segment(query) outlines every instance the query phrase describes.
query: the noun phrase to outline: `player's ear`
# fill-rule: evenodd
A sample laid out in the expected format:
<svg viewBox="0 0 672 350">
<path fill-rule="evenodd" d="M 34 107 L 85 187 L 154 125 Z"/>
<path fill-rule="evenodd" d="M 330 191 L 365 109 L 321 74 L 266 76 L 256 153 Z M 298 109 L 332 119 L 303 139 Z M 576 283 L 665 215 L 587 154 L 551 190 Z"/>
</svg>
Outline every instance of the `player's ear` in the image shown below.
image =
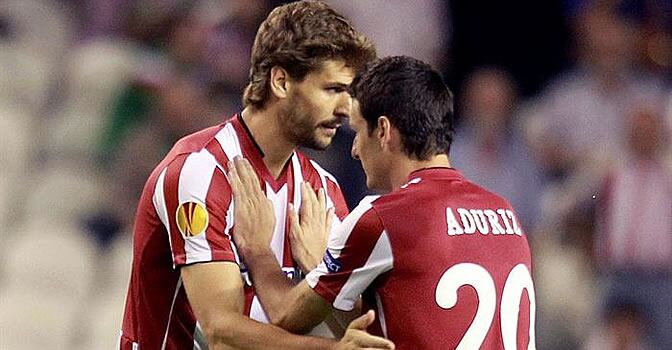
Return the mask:
<svg viewBox="0 0 672 350">
<path fill-rule="evenodd" d="M 384 149 L 389 148 L 389 144 L 392 138 L 392 129 L 391 131 L 392 126 L 390 121 L 388 117 L 384 116 L 380 116 L 377 121 L 377 127 L 375 131 L 377 137 L 380 143 L 380 147 Z"/>
<path fill-rule="evenodd" d="M 275 66 L 271 68 L 270 76 L 270 80 L 269 84 L 271 92 L 273 95 L 280 99 L 286 98 L 288 94 L 289 85 L 291 84 L 289 75 L 287 71 L 283 68 L 279 66 Z"/>
</svg>

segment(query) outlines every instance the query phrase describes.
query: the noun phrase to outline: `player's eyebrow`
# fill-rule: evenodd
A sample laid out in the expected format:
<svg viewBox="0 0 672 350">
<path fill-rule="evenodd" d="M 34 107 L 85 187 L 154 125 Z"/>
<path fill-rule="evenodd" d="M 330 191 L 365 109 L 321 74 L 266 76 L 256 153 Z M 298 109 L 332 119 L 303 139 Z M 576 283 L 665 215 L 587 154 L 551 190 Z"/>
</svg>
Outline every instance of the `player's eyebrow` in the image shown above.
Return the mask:
<svg viewBox="0 0 672 350">
<path fill-rule="evenodd" d="M 329 82 L 325 84 L 325 86 L 330 87 L 337 87 L 345 89 L 346 89 L 350 86 L 347 84 L 346 84 L 338 82 Z"/>
</svg>

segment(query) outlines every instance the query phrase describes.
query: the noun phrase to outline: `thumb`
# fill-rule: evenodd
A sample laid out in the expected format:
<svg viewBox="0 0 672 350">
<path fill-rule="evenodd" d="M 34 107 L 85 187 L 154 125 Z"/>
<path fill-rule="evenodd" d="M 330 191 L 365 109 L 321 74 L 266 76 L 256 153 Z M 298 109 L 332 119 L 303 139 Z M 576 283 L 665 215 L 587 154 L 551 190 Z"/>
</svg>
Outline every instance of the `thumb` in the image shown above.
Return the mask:
<svg viewBox="0 0 672 350">
<path fill-rule="evenodd" d="M 375 313 L 373 310 L 369 310 L 368 312 L 354 320 L 349 324 L 348 329 L 351 329 L 366 330 L 367 327 L 372 324 L 375 319 Z"/>
</svg>

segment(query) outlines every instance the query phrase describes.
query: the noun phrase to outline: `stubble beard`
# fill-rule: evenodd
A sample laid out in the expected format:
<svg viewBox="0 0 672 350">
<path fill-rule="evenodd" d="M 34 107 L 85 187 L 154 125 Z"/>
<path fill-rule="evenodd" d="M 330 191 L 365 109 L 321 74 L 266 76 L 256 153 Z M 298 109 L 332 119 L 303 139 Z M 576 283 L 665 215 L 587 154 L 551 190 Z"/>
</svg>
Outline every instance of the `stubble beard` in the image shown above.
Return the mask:
<svg viewBox="0 0 672 350">
<path fill-rule="evenodd" d="M 286 137 L 298 146 L 318 150 L 325 150 L 331 143 L 331 137 L 325 142 L 319 139 L 317 133 L 318 126 L 312 125 L 309 113 L 307 112 L 297 104 L 294 104 L 285 114 L 283 117 L 283 121 L 286 127 L 283 129 Z"/>
</svg>

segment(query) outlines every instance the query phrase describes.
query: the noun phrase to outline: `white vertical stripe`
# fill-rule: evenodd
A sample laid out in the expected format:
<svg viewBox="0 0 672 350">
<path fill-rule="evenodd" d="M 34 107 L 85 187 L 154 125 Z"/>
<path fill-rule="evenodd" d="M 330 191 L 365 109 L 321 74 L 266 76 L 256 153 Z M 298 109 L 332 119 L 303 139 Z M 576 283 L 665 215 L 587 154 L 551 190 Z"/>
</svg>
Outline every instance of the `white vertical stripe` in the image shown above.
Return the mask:
<svg viewBox="0 0 672 350">
<path fill-rule="evenodd" d="M 250 313 L 249 317 L 257 321 L 265 323 L 270 323 L 270 322 L 262 307 L 262 306 L 256 294 L 253 298 L 251 305 Z"/>
<path fill-rule="evenodd" d="M 270 245 L 270 247 L 274 254 L 280 266 L 283 266 L 283 261 L 285 238 L 286 219 L 288 196 L 288 189 L 286 183 L 281 187 L 277 193 L 273 191 L 272 186 L 266 182 L 266 196 L 273 203 L 275 218 L 275 226 Z"/>
<path fill-rule="evenodd" d="M 133 342 L 132 345 L 132 350 L 138 350 L 139 348 L 139 344 L 135 342 Z"/>
<path fill-rule="evenodd" d="M 228 123 L 225 127 L 216 134 L 215 137 L 229 160 L 231 160 L 237 156 L 242 156 L 242 152 L 239 140 L 232 123 Z"/>
<path fill-rule="evenodd" d="M 335 177 L 320 166 L 316 161 L 310 160 L 311 165 L 316 169 L 320 177 L 324 191 L 325 191 L 327 201 L 326 205 L 328 209 L 334 206 L 333 202 L 328 192 L 327 182 L 327 178 L 334 182 L 338 187 L 338 183 Z"/>
<path fill-rule="evenodd" d="M 178 278 L 178 279 L 170 309 L 168 318 L 166 326 L 166 330 L 164 334 L 163 342 L 162 343 L 161 350 L 165 350 L 167 342 L 169 329 L 174 308 L 176 299 L 180 289 L 182 285 L 182 277 Z M 135 343 L 133 345 L 133 349 L 137 349 L 137 347 Z"/>
<path fill-rule="evenodd" d="M 295 151 L 292 157 L 293 177 L 294 188 L 293 199 L 293 204 L 296 211 L 300 210 L 301 206 L 302 196 L 301 192 L 302 184 L 304 180 L 303 174 L 298 155 L 297 155 Z"/>
<path fill-rule="evenodd" d="M 165 177 L 167 170 L 167 168 L 162 171 L 157 180 L 155 187 L 153 198 L 153 202 L 154 206 L 159 218 L 165 227 L 168 234 L 168 239 L 171 251 L 173 252 L 172 242 L 170 228 L 170 223 L 167 211 L 166 204 L 164 189 L 164 185 Z M 173 268 L 175 268 L 175 259 L 174 254 L 171 253 L 173 264 Z"/>
<path fill-rule="evenodd" d="M 375 297 L 378 314 L 378 316 L 380 323 L 383 335 L 386 339 L 388 336 L 386 322 L 384 310 L 382 303 L 382 301 L 378 292 L 375 292 Z"/>
<path fill-rule="evenodd" d="M 239 138 L 232 123 L 228 123 L 225 127 L 216 134 L 215 138 L 218 142 L 227 159 L 231 160 L 237 157 L 242 157 L 242 150 Z M 237 263 L 240 267 L 242 276 L 245 281 L 248 285 L 253 285 L 244 265 L 240 258 L 236 247 L 230 234 L 230 231 L 234 225 L 234 212 L 235 204 L 232 198 L 226 216 L 227 225 L 224 233 L 229 237 L 230 245 L 235 257 Z"/>
<path fill-rule="evenodd" d="M 192 201 L 202 204 L 207 210 L 206 199 L 210 185 L 217 163 L 213 155 L 208 152 L 206 148 L 199 152 L 190 154 L 186 159 L 180 173 L 178 191 L 178 205 L 182 205 L 183 203 Z M 212 260 L 212 252 L 207 237 L 207 232 L 202 233 L 191 237 L 185 237 L 185 242 L 186 264 L 203 261 L 208 261 Z"/>
<path fill-rule="evenodd" d="M 391 246 L 387 232 L 384 229 L 365 264 L 361 267 L 354 269 L 347 281 L 343 286 L 335 299 L 333 304 L 337 309 L 344 310 L 352 310 L 356 301 L 362 293 L 373 281 L 378 276 L 392 269 L 393 265 L 393 259 Z"/>
</svg>

